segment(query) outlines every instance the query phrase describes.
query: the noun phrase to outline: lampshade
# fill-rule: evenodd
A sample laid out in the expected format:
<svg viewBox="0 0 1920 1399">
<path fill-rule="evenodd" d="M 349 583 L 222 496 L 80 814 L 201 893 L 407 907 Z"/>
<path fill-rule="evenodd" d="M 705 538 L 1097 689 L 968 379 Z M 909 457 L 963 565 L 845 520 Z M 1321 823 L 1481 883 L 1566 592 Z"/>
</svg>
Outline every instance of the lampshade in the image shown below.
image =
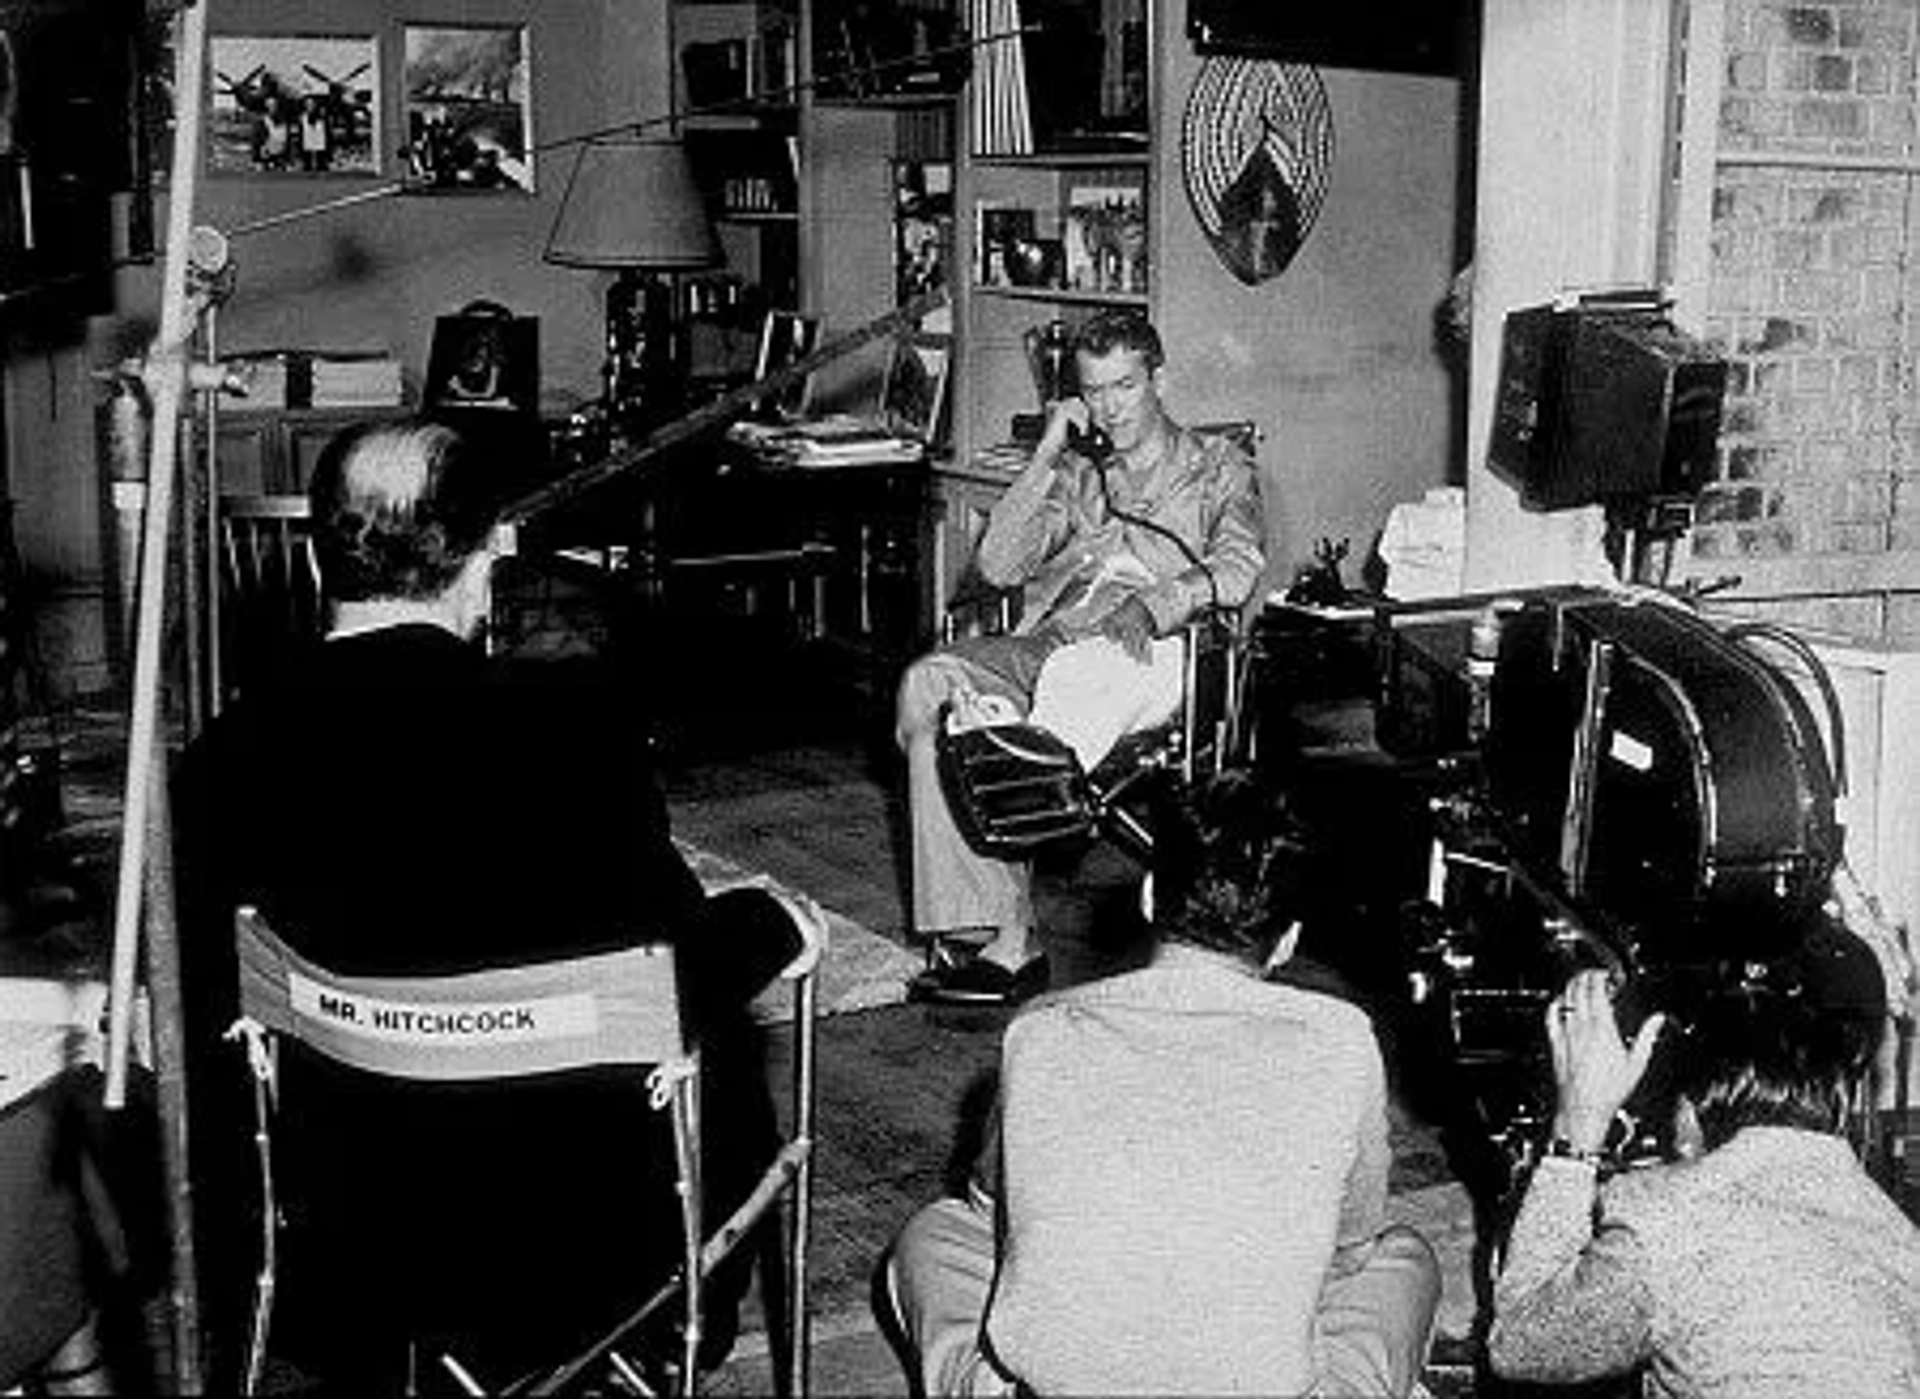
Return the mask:
<svg viewBox="0 0 1920 1399">
<path fill-rule="evenodd" d="M 722 261 L 715 235 L 682 147 L 677 142 L 620 138 L 592 141 L 581 148 L 545 253 L 547 262 L 577 267 L 619 269 L 689 270 L 713 266 Z"/>
</svg>

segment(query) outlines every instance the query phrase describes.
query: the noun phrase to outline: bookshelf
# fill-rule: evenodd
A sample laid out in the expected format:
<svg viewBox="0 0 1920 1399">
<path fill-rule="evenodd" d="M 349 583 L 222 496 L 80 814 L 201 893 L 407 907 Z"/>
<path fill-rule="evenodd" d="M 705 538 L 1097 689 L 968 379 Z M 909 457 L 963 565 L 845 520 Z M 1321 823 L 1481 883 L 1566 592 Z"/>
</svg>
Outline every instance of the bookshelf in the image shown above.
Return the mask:
<svg viewBox="0 0 1920 1399">
<path fill-rule="evenodd" d="M 668 26 L 675 133 L 684 144 L 723 249 L 724 267 L 684 280 L 696 393 L 720 393 L 750 376 L 760 323 L 767 308 L 798 306 L 803 249 L 800 183 L 805 100 L 798 92 L 803 0 L 668 0 Z"/>
<path fill-rule="evenodd" d="M 954 464 L 939 482 L 943 519 L 936 586 L 943 604 L 964 573 L 993 497 L 1025 459 L 1014 443 L 1014 418 L 1041 410 L 1026 353 L 1029 332 L 1056 319 L 1072 325 L 1098 307 L 1127 306 L 1155 315 L 1159 292 L 1155 263 L 1160 241 L 1153 175 L 1157 63 L 1155 0 L 967 0 L 975 37 L 1029 29 L 1019 41 L 987 45 L 977 52 L 966 92 L 958 105 L 955 312 L 957 347 L 953 368 Z"/>
</svg>

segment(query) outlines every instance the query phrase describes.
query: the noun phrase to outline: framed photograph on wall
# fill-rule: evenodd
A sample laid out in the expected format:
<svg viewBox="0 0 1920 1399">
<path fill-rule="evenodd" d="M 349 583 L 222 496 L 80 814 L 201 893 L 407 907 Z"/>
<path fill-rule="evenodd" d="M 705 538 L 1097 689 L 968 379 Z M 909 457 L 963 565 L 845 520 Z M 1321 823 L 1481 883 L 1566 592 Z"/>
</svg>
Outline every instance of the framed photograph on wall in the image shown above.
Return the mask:
<svg viewBox="0 0 1920 1399">
<path fill-rule="evenodd" d="M 207 170 L 214 175 L 302 174 L 367 176 L 380 174 L 380 81 L 378 43 L 373 35 L 214 35 L 209 42 L 211 75 L 207 133 Z"/>
<path fill-rule="evenodd" d="M 529 37 L 526 25 L 433 25 L 408 23 L 402 26 L 403 56 L 402 92 L 407 185 L 421 189 L 486 190 L 531 193 L 535 189 Z"/>
</svg>

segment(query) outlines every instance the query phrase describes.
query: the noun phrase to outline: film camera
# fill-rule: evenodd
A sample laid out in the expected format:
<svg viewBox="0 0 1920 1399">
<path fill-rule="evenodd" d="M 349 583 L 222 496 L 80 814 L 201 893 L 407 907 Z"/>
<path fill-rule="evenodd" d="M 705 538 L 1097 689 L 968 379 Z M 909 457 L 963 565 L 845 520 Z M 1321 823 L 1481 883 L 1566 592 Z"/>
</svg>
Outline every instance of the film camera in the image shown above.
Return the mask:
<svg viewBox="0 0 1920 1399">
<path fill-rule="evenodd" d="M 1655 1010 L 1682 1024 L 1711 997 L 1750 994 L 1781 982 L 1811 943 L 1834 932 L 1824 908 L 1842 843 L 1824 733 L 1836 732 L 1837 707 L 1822 715 L 1766 644 L 1798 645 L 1791 635 L 1760 624 L 1723 626 L 1663 595 L 1561 591 L 1487 603 L 1470 622 L 1464 711 L 1472 757 L 1431 801 L 1433 841 L 1425 896 L 1405 923 L 1413 1003 L 1442 1038 L 1484 1128 L 1518 1169 L 1542 1142 L 1553 1099 L 1542 1016 L 1546 1004 L 1575 970 L 1603 968 L 1617 984 L 1616 1011 L 1628 1036 Z M 1612 1144 L 1617 1160 L 1663 1153 L 1673 1105 L 1657 1068 L 1630 1103 Z"/>
</svg>

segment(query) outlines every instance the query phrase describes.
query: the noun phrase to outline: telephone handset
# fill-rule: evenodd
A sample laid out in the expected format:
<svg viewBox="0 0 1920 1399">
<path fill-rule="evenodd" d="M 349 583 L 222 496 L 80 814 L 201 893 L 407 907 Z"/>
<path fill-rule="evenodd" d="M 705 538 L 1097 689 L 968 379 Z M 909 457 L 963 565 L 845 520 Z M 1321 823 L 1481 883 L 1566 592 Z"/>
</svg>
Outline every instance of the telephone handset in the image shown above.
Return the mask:
<svg viewBox="0 0 1920 1399">
<path fill-rule="evenodd" d="M 1097 464 L 1103 464 L 1114 453 L 1114 446 L 1109 436 L 1099 427 L 1090 425 L 1084 428 L 1070 421 L 1067 428 L 1067 447 Z"/>
</svg>

